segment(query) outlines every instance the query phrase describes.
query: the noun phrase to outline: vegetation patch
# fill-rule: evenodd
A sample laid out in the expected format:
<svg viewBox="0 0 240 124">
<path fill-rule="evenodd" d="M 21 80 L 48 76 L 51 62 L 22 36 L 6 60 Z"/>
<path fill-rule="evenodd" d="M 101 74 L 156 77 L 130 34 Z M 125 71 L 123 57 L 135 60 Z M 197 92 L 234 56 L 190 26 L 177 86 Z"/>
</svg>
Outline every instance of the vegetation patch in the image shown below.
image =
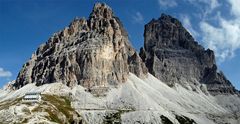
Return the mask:
<svg viewBox="0 0 240 124">
<path fill-rule="evenodd" d="M 122 110 L 120 109 L 115 112 L 106 113 L 106 114 L 103 120 L 103 124 L 121 124 L 121 115 L 128 112 L 135 111 L 133 110 Z"/>
<path fill-rule="evenodd" d="M 173 124 L 173 122 L 163 115 L 160 116 L 160 117 L 163 124 Z"/>
<path fill-rule="evenodd" d="M 28 119 L 24 119 L 21 123 L 24 123 L 22 124 L 27 123 L 28 123 Z M 0 122 L 0 124 L 1 124 L 1 123 Z"/>
<path fill-rule="evenodd" d="M 105 116 L 104 121 L 103 119 L 103 124 L 121 124 L 121 112 L 117 111 L 119 112 L 113 113 L 107 113 Z"/>
<path fill-rule="evenodd" d="M 23 112 L 28 115 L 32 114 L 31 113 L 30 110 L 26 107 L 22 109 L 22 113 Z"/>
<path fill-rule="evenodd" d="M 61 121 L 58 117 L 57 114 L 52 112 L 51 109 L 47 109 L 45 110 L 49 115 L 50 120 L 54 122 L 61 123 Z"/>
<path fill-rule="evenodd" d="M 5 109 L 9 109 L 10 106 L 16 105 L 20 103 L 22 99 L 22 97 L 18 98 L 13 100 L 5 101 L 1 103 L 0 104 L 0 110 Z"/>
<path fill-rule="evenodd" d="M 71 107 L 71 102 L 65 98 L 57 96 L 49 95 L 44 95 L 43 98 L 43 100 L 47 101 L 54 105 L 57 109 L 65 115 L 66 115 L 67 118 L 70 118 L 71 116 L 70 112 L 75 110 Z"/>
<path fill-rule="evenodd" d="M 42 112 L 43 108 L 41 107 L 40 106 L 40 105 L 36 107 L 31 110 L 31 112 Z"/>
<path fill-rule="evenodd" d="M 183 116 L 176 115 L 176 118 L 180 124 L 196 124 L 196 122 L 194 120 L 182 115 Z"/>
<path fill-rule="evenodd" d="M 70 123 L 74 122 L 73 115 L 76 114 L 79 116 L 77 112 L 75 112 L 75 111 L 71 106 L 71 102 L 67 97 L 52 95 L 43 94 L 45 95 L 42 95 L 42 100 L 44 100 L 44 105 L 48 104 L 48 103 L 53 105 L 57 110 L 55 111 L 58 111 L 65 115 L 65 116 L 68 120 L 69 124 Z M 54 110 L 53 108 L 51 109 L 51 108 L 48 110 L 44 110 L 47 111 L 50 116 L 51 120 L 55 122 L 59 122 L 60 120 L 56 115 L 59 113 L 55 112 L 57 113 L 53 113 L 53 111 L 48 111 L 50 110 Z M 38 109 L 42 109 L 40 108 L 35 108 Z"/>
</svg>

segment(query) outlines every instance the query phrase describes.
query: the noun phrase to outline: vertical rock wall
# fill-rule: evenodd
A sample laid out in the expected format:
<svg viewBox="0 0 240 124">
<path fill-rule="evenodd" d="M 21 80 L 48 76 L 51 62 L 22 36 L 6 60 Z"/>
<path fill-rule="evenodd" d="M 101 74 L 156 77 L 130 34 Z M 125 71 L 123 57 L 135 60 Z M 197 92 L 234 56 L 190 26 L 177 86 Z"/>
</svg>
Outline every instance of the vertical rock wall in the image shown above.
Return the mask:
<svg viewBox="0 0 240 124">
<path fill-rule="evenodd" d="M 96 86 L 103 86 L 116 85 L 125 82 L 127 79 L 129 72 L 135 73 L 138 77 L 144 77 L 147 72 L 145 65 L 139 56 L 129 42 L 128 35 L 119 19 L 114 15 L 112 9 L 105 4 L 98 3 L 94 6 L 93 10 L 88 19 L 80 18 L 81 19 L 76 19 L 67 27 L 63 30 L 55 34 L 44 44 L 40 46 L 29 61 L 25 64 L 20 72 L 14 85 L 15 88 L 19 88 L 29 83 L 35 83 L 38 85 L 42 85 L 48 83 L 61 82 L 69 86 L 80 85 L 89 88 Z"/>
</svg>

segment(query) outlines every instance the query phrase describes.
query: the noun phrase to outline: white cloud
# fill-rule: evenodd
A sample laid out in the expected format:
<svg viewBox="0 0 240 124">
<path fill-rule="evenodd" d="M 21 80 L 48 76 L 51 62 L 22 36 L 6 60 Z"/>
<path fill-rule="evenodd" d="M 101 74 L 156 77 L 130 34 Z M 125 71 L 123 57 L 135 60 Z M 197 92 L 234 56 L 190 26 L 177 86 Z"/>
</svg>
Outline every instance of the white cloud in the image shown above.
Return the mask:
<svg viewBox="0 0 240 124">
<path fill-rule="evenodd" d="M 202 20 L 200 23 L 200 27 L 203 34 L 203 40 L 206 46 L 209 48 L 214 50 L 217 58 L 220 62 L 222 62 L 233 57 L 236 50 L 240 48 L 240 16 L 240 10 L 237 6 L 240 2 L 239 0 L 229 0 L 229 4 L 231 5 L 231 13 L 233 14 L 233 18 L 231 19 L 225 19 L 222 15 L 221 17 L 221 13 L 216 16 L 216 20 L 214 20 L 220 24 L 218 26 L 214 26 L 210 24 L 210 22 L 205 21 L 207 20 Z"/>
<path fill-rule="evenodd" d="M 218 0 L 185 0 L 187 1 L 191 3 L 191 4 L 198 5 L 200 3 L 206 4 L 211 10 L 215 9 L 215 8 L 219 7 L 220 3 L 219 4 Z"/>
<path fill-rule="evenodd" d="M 239 17 L 240 15 L 240 9 L 239 4 L 240 6 L 240 0 L 229 0 L 228 2 L 230 3 L 231 7 L 231 13 L 234 15 Z"/>
<path fill-rule="evenodd" d="M 0 78 L 3 77 L 11 77 L 12 75 L 13 74 L 9 71 L 7 71 L 2 68 L 0 68 Z"/>
<path fill-rule="evenodd" d="M 163 8 L 170 7 L 174 7 L 178 5 L 176 1 L 174 0 L 158 0 L 158 2 L 160 6 L 161 7 L 165 7 Z"/>
<path fill-rule="evenodd" d="M 209 19 L 209 17 L 207 18 L 206 17 L 215 10 L 221 5 L 218 0 L 184 0 L 186 1 L 193 5 L 202 11 L 201 15 L 200 13 L 201 17 L 200 18 Z"/>
<path fill-rule="evenodd" d="M 206 46 L 211 49 L 215 51 L 216 55 L 216 56 L 221 62 L 228 58 L 230 58 L 234 57 L 234 53 L 236 49 L 240 48 L 240 34 L 240 29 L 239 25 L 233 22 L 234 23 L 231 23 L 223 19 L 222 19 L 220 23 L 220 27 L 215 27 L 204 21 L 200 23 L 201 30 L 203 31 L 203 40 Z"/>
<path fill-rule="evenodd" d="M 229 0 L 225 1 L 219 0 L 183 0 L 186 2 L 196 7 L 198 13 L 193 13 L 187 15 L 181 16 L 180 16 L 184 26 L 184 28 L 185 26 L 194 37 L 199 37 L 203 42 L 206 47 L 211 49 L 214 50 L 215 54 L 217 58 L 218 62 L 222 62 L 233 57 L 234 57 L 236 50 L 240 49 L 240 9 L 239 4 L 240 6 L 240 0 Z M 159 3 L 161 7 L 175 7 L 178 5 L 177 0 L 158 0 Z M 197 18 L 199 18 L 199 25 L 200 31 L 195 31 L 193 25 L 191 24 L 191 20 L 190 15 L 193 15 L 196 14 Z M 231 14 L 227 17 L 223 16 L 222 9 L 221 7 L 227 7 L 223 5 L 230 5 L 228 9 L 229 9 Z"/>
<path fill-rule="evenodd" d="M 140 24 L 144 22 L 144 18 L 142 14 L 139 12 L 137 12 L 132 16 L 134 23 L 140 23 Z"/>
<path fill-rule="evenodd" d="M 219 0 L 210 0 L 211 5 L 210 3 L 211 10 L 212 9 L 214 9 L 220 6 L 219 2 L 217 1 Z"/>
<path fill-rule="evenodd" d="M 198 32 L 193 29 L 190 19 L 190 17 L 186 15 L 183 15 L 179 18 L 181 18 L 183 25 L 191 34 L 192 35 L 194 36 L 192 37 L 198 37 L 199 36 Z"/>
</svg>

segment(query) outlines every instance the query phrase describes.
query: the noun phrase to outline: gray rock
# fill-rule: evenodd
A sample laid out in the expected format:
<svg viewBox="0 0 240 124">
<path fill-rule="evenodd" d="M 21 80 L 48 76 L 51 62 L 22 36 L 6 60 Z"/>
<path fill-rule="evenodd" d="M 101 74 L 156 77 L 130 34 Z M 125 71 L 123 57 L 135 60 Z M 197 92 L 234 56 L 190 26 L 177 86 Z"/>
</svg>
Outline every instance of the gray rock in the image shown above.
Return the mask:
<svg viewBox="0 0 240 124">
<path fill-rule="evenodd" d="M 129 42 L 128 35 L 119 19 L 114 14 L 110 7 L 105 4 L 98 3 L 94 6 L 93 10 L 88 19 L 80 18 L 81 19 L 76 18 L 70 25 L 63 30 L 55 34 L 44 44 L 40 46 L 30 59 L 23 67 L 18 76 L 14 87 L 17 89 L 29 83 L 36 83 L 36 85 L 41 85 L 56 82 L 62 82 L 68 86 L 81 85 L 87 88 L 97 87 L 100 86 L 107 87 L 110 85 L 116 86 L 117 84 L 125 82 L 127 79 L 129 72 L 135 73 L 138 77 L 144 77 L 147 73 L 147 69 L 138 55 Z"/>
<path fill-rule="evenodd" d="M 208 49 L 206 50 L 194 40 L 190 33 L 186 30 L 178 20 L 168 15 L 162 14 L 160 18 L 157 20 L 154 19 L 145 25 L 144 39 L 144 48 L 141 48 L 140 53 L 141 57 L 145 63 L 150 73 L 157 77 L 159 79 L 165 82 L 172 87 L 176 83 L 178 83 L 185 87 L 193 90 L 197 88 L 202 86 L 202 84 L 206 84 L 209 92 L 214 95 L 219 94 L 233 94 L 237 92 L 230 82 L 222 73 L 217 71 L 217 68 L 215 60 L 214 52 Z"/>
</svg>

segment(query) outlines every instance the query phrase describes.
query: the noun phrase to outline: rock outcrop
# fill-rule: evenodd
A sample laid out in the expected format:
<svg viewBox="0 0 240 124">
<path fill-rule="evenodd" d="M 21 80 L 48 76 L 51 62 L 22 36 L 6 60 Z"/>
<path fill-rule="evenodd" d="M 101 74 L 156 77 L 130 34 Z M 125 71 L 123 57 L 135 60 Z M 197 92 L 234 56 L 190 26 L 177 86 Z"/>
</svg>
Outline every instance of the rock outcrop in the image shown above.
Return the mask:
<svg viewBox="0 0 240 124">
<path fill-rule="evenodd" d="M 119 19 L 114 15 L 112 9 L 105 4 L 97 3 L 94 7 L 89 19 L 79 18 L 81 19 L 76 19 L 67 27 L 63 30 L 53 35 L 45 44 L 41 45 L 33 55 L 29 61 L 25 64 L 20 72 L 14 85 L 17 89 L 29 83 L 36 83 L 36 85 L 42 85 L 47 83 L 62 82 L 68 86 L 81 85 L 87 88 L 90 88 L 100 86 L 108 87 L 110 85 L 114 86 L 127 80 L 129 72 L 135 73 L 138 77 L 144 77 L 147 73 L 147 69 L 138 54 L 133 48 L 129 42 L 128 35 Z"/>
<path fill-rule="evenodd" d="M 29 83 L 35 83 L 39 86 L 47 83 L 60 82 L 69 86 L 81 85 L 88 88 L 115 86 L 126 81 L 130 72 L 140 77 L 144 77 L 149 72 L 172 87 L 176 82 L 187 88 L 193 90 L 200 89 L 204 91 L 208 90 L 212 95 L 221 94 L 234 94 L 238 92 L 227 79 L 222 72 L 218 72 L 213 51 L 208 49 L 206 50 L 194 40 L 190 33 L 186 30 L 178 20 L 167 15 L 163 15 L 157 20 L 153 20 L 145 26 L 144 40 L 144 48 L 140 48 L 140 56 L 131 45 L 128 39 L 128 35 L 119 19 L 113 13 L 112 9 L 104 3 L 96 3 L 88 19 L 82 18 L 77 18 L 67 27 L 63 30 L 56 33 L 44 44 L 40 46 L 27 63 L 23 67 L 12 87 L 17 89 Z"/>
<path fill-rule="evenodd" d="M 145 63 L 150 73 L 169 85 L 172 86 L 176 83 L 180 83 L 184 87 L 194 90 L 198 87 L 204 89 L 205 84 L 212 95 L 219 94 L 233 94 L 237 92 L 230 82 L 230 81 L 226 79 L 222 72 L 218 72 L 215 60 L 214 52 L 208 49 L 206 50 L 194 40 L 190 33 L 186 30 L 178 20 L 168 15 L 162 14 L 160 18 L 157 20 L 154 19 L 145 25 L 144 40 L 144 48 L 141 48 L 140 53 L 141 57 Z"/>
</svg>

